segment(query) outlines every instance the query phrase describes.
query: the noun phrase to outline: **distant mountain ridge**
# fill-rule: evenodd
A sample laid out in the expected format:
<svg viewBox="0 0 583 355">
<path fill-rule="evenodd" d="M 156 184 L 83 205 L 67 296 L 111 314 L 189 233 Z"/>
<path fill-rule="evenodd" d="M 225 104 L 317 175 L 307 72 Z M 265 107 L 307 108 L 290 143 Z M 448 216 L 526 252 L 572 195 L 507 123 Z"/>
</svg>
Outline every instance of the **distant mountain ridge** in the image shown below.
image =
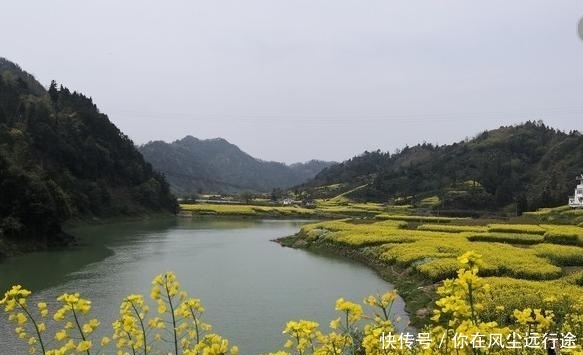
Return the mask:
<svg viewBox="0 0 583 355">
<path fill-rule="evenodd" d="M 235 192 L 245 190 L 268 192 L 276 188 L 288 188 L 308 181 L 323 169 L 335 163 L 315 160 L 304 163 L 296 163 L 289 166 L 279 162 L 265 161 L 255 158 L 244 152 L 238 147 L 222 138 L 201 140 L 190 135 L 170 143 L 159 141 L 153 141 L 138 147 L 146 160 L 157 170 L 163 173 L 169 182 L 172 189 L 177 195 L 186 195 L 201 192 Z"/>
<path fill-rule="evenodd" d="M 352 191 L 348 197 L 359 200 L 392 201 L 419 205 L 424 199 L 433 198 L 435 208 L 457 210 L 497 210 L 505 208 L 512 212 L 562 205 L 566 205 L 568 196 L 573 194 L 575 179 L 583 170 L 583 135 L 575 130 L 567 133 L 547 126 L 541 121 L 535 122 L 530 121 L 519 125 L 505 126 L 480 133 L 475 138 L 447 145 L 437 146 L 426 143 L 404 148 L 394 154 L 379 151 L 367 152 L 324 170 L 301 188 L 316 197 L 330 197 L 346 191 Z"/>
</svg>

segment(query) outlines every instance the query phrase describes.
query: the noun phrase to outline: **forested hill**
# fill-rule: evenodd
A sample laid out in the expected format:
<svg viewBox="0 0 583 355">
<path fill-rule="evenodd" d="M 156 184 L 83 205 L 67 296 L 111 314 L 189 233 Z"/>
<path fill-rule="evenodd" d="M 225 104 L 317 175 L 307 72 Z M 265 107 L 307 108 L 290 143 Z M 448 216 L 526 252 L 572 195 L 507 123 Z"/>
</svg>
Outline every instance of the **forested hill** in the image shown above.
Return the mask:
<svg viewBox="0 0 583 355">
<path fill-rule="evenodd" d="M 142 214 L 160 211 L 175 212 L 176 202 L 163 176 L 154 171 L 134 146 L 133 142 L 100 112 L 90 98 L 52 83 L 48 91 L 29 74 L 22 70 L 15 64 L 0 57 L 0 256 L 10 243 L 17 241 L 33 246 L 60 244 L 62 237 L 61 222 L 73 217 L 95 217 Z"/>
<path fill-rule="evenodd" d="M 394 154 L 379 152 L 368 152 L 326 169 L 303 187 L 317 196 L 353 190 L 349 197 L 366 200 L 389 201 L 418 204 L 424 200 L 438 202 L 434 207 L 453 210 L 458 209 L 492 210 L 518 205 L 519 210 L 566 204 L 576 185 L 575 179 L 583 170 L 583 136 L 577 131 L 566 133 L 546 126 L 540 121 L 486 131 L 472 139 L 449 145 L 439 146 L 424 144 L 405 148 Z"/>
<path fill-rule="evenodd" d="M 145 159 L 157 169 L 165 174 L 174 192 L 181 195 L 186 195 L 201 192 L 233 192 L 245 190 L 263 191 L 268 192 L 275 188 L 286 188 L 303 183 L 311 179 L 319 172 L 334 163 L 314 160 L 306 163 L 299 163 L 288 166 L 283 163 L 259 160 L 242 151 L 235 145 L 221 138 L 201 140 L 191 136 L 186 137 L 171 143 L 160 141 L 149 142 L 139 148 Z"/>
</svg>

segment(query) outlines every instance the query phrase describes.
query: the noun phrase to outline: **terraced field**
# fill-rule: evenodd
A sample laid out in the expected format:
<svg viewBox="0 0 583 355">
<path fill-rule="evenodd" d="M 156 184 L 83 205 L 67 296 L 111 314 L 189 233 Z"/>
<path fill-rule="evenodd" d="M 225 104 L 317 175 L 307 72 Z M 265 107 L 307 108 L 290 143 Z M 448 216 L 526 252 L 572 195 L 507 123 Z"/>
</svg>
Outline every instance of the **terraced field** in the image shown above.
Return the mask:
<svg viewBox="0 0 583 355">
<path fill-rule="evenodd" d="M 480 275 L 486 278 L 492 286 L 493 304 L 503 305 L 508 309 L 520 308 L 525 305 L 532 307 L 542 304 L 545 298 L 553 295 L 557 297 L 566 294 L 583 297 L 583 228 L 575 225 L 560 225 L 548 223 L 522 224 L 496 223 L 475 225 L 473 221 L 468 219 L 403 215 L 393 215 L 381 214 L 376 220 L 368 221 L 348 219 L 322 222 L 304 226 L 298 235 L 298 240 L 304 241 L 307 245 L 328 248 L 354 249 L 369 258 L 375 258 L 374 262 L 413 272 L 429 283 L 437 283 L 448 278 L 454 278 L 459 268 L 458 257 L 469 251 L 475 251 L 482 255 L 483 265 L 480 269 Z"/>
<path fill-rule="evenodd" d="M 372 217 L 385 212 L 399 213 L 407 208 L 394 208 L 390 209 L 381 204 L 375 203 L 353 203 L 338 199 L 333 201 L 317 201 L 316 207 L 310 208 L 299 206 L 262 205 L 244 204 L 210 203 L 182 204 L 180 206 L 183 215 L 191 215 L 230 216 L 234 217 L 238 216 L 247 217 L 302 217 L 325 218 L 337 218 L 353 216 L 360 217 Z"/>
</svg>

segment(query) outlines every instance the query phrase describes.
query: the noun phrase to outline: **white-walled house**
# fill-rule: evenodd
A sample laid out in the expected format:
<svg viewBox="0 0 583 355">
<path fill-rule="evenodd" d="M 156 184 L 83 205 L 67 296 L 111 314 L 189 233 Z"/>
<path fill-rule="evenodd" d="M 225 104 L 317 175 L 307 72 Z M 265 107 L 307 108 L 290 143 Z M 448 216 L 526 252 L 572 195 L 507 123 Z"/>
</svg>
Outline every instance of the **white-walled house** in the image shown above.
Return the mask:
<svg viewBox="0 0 583 355">
<path fill-rule="evenodd" d="M 573 208 L 583 208 L 583 174 L 581 174 L 581 176 L 576 179 L 580 182 L 575 189 L 575 191 L 574 196 L 569 197 L 569 206 Z"/>
</svg>

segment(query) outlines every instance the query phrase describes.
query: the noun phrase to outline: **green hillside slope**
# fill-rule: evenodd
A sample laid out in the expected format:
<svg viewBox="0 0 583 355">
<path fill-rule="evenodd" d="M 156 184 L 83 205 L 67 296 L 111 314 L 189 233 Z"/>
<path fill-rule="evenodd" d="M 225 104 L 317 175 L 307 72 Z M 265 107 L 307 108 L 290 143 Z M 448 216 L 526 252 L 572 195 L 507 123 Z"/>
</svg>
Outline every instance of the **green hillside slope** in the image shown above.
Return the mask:
<svg viewBox="0 0 583 355">
<path fill-rule="evenodd" d="M 311 179 L 320 171 L 333 163 L 314 160 L 306 163 L 297 163 L 289 166 L 282 163 L 257 159 L 244 152 L 235 145 L 221 138 L 201 140 L 191 136 L 187 136 L 180 140 L 170 143 L 160 141 L 150 142 L 139 148 L 145 159 L 157 169 L 165 174 L 174 192 L 181 195 L 185 195 L 200 192 L 235 192 L 245 190 L 250 190 L 268 192 L 275 188 L 286 188 L 303 183 Z"/>
<path fill-rule="evenodd" d="M 34 248 L 63 243 L 67 239 L 61 230 L 62 222 L 73 217 L 100 217 L 176 211 L 176 202 L 165 179 L 148 164 L 134 146 L 133 142 L 100 112 L 90 98 L 52 83 L 48 91 L 30 75 L 8 60 L 0 58 L 0 254 L 13 244 L 26 244 Z"/>
<path fill-rule="evenodd" d="M 405 148 L 394 154 L 379 152 L 368 152 L 324 170 L 303 187 L 317 196 L 326 191 L 325 186 L 342 186 L 346 191 L 357 186 L 367 185 L 350 195 L 353 199 L 410 203 L 418 205 L 423 201 L 432 201 L 435 207 L 454 210 L 459 209 L 493 210 L 516 205 L 521 210 L 564 205 L 576 184 L 575 178 L 583 171 L 583 136 L 577 131 L 566 133 L 546 126 L 541 122 L 528 122 L 520 125 L 504 127 L 482 133 L 472 139 L 448 145 L 438 146 L 424 144 Z M 333 194 L 340 193 L 337 187 Z"/>
</svg>

